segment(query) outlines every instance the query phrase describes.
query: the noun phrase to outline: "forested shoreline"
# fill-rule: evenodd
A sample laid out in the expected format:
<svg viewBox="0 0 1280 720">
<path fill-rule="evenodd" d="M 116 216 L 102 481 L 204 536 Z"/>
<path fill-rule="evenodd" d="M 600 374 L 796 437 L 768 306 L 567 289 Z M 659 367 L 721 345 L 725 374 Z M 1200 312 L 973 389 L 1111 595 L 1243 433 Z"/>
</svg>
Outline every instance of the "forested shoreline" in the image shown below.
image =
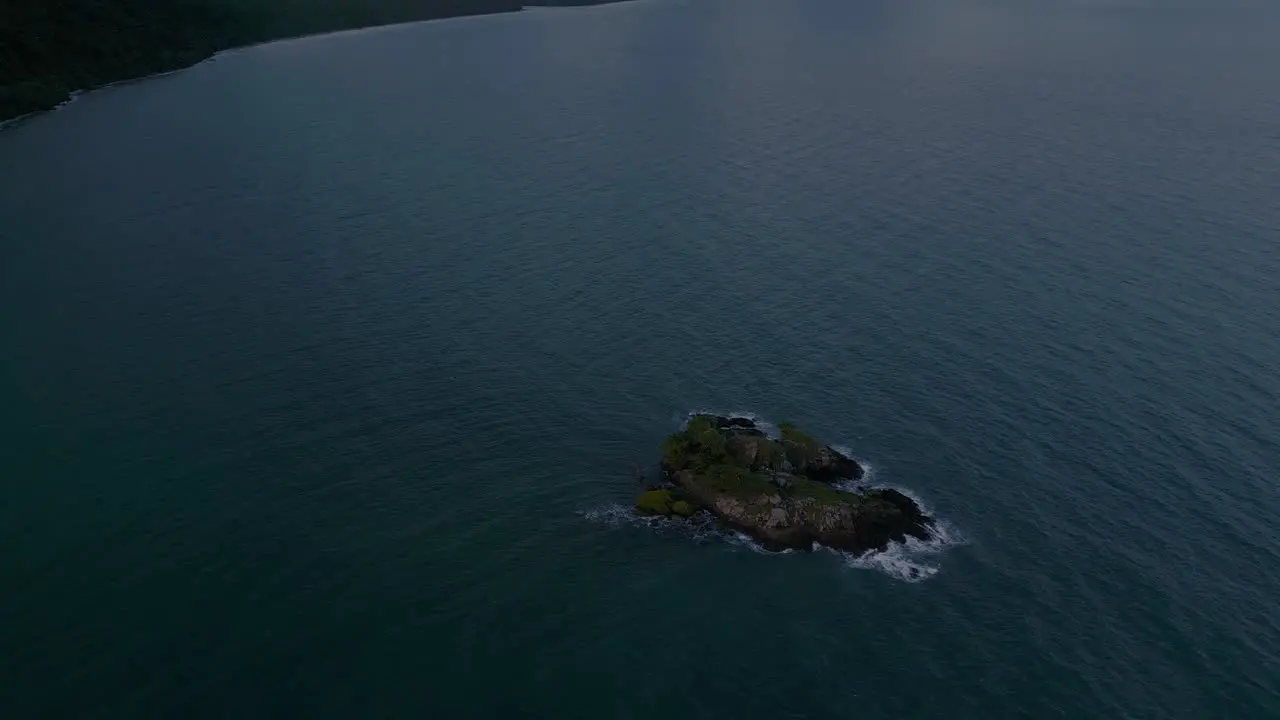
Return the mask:
<svg viewBox="0 0 1280 720">
<path fill-rule="evenodd" d="M 428 19 L 521 10 L 521 0 L 216 0 L 6 0 L 0 3 L 0 121 L 55 107 L 76 91 L 190 66 L 224 49 L 280 38 L 344 29 Z"/>
</svg>

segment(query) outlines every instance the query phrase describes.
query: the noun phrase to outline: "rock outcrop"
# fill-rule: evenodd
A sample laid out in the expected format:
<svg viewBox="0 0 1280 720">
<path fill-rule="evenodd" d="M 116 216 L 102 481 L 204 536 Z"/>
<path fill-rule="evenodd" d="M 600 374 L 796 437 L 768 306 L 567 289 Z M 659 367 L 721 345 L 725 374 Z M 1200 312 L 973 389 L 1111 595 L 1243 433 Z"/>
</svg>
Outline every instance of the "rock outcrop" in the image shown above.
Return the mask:
<svg viewBox="0 0 1280 720">
<path fill-rule="evenodd" d="M 670 487 L 643 493 L 637 500 L 637 508 L 644 513 L 688 517 L 699 511 L 710 513 L 725 524 L 754 537 L 767 547 L 811 549 L 814 543 L 838 549 L 858 552 L 885 548 L 890 541 L 902 541 L 908 537 L 927 538 L 932 521 L 911 498 L 893 489 L 861 489 L 854 493 L 834 484 L 861 479 L 864 472 L 856 461 L 784 423 L 779 438 L 770 438 L 750 418 L 694 415 L 683 430 L 668 437 L 662 444 L 662 470 Z"/>
</svg>

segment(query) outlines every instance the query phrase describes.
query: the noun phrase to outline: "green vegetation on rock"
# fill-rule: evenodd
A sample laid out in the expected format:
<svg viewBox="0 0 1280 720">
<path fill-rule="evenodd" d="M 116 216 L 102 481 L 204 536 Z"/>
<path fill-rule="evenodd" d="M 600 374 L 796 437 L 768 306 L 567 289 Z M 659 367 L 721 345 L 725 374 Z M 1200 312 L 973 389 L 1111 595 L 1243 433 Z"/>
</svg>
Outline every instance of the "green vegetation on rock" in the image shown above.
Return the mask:
<svg viewBox="0 0 1280 720">
<path fill-rule="evenodd" d="M 661 449 L 664 467 L 669 471 L 692 469 L 702 472 L 715 465 L 728 461 L 728 451 L 725 438 L 712 423 L 703 417 L 695 417 L 683 431 L 668 436 L 663 442 Z"/>
<path fill-rule="evenodd" d="M 780 435 L 783 442 L 799 444 L 815 450 L 821 446 L 814 438 L 799 430 L 792 422 L 784 421 L 779 424 Z"/>
<path fill-rule="evenodd" d="M 788 422 L 784 422 L 779 425 L 782 444 L 788 461 L 796 468 L 805 468 L 821 451 L 822 445 L 813 438 L 797 429 L 794 425 Z"/>
<path fill-rule="evenodd" d="M 708 429 L 701 432 L 697 437 L 699 452 L 699 460 L 708 466 L 712 463 L 726 459 L 726 443 L 724 437 L 714 429 Z"/>
<path fill-rule="evenodd" d="M 788 489 L 789 495 L 794 498 L 810 498 L 819 502 L 835 502 L 859 504 L 864 500 L 862 495 L 838 489 L 828 484 L 812 480 L 803 476 L 792 476 L 792 482 Z"/>
<path fill-rule="evenodd" d="M 683 433 L 693 437 L 697 437 L 709 430 L 719 430 L 716 424 L 709 416 L 699 415 L 691 418 L 686 425 Z"/>
<path fill-rule="evenodd" d="M 686 434 L 682 432 L 669 435 L 663 442 L 660 448 L 663 466 L 673 471 L 688 467 L 690 463 L 690 457 L 694 450 L 694 445 Z"/>
<path fill-rule="evenodd" d="M 753 472 L 749 469 L 731 465 L 719 465 L 711 467 L 706 473 L 696 475 L 693 481 L 698 487 L 715 493 L 742 498 L 751 498 L 775 493 L 779 490 L 776 485 L 772 484 L 769 476 Z"/>
<path fill-rule="evenodd" d="M 835 481 L 857 479 L 863 472 L 856 462 L 785 422 L 778 441 L 767 437 L 751 419 L 698 415 L 691 418 L 684 429 L 666 438 L 662 444 L 663 469 L 674 490 L 648 491 L 636 501 L 640 512 L 688 517 L 703 508 L 722 521 L 774 546 L 808 548 L 816 541 L 833 548 L 860 550 L 883 547 L 891 540 L 927 536 L 926 524 L 930 521 L 908 497 L 891 491 L 849 492 L 833 485 Z"/>
</svg>

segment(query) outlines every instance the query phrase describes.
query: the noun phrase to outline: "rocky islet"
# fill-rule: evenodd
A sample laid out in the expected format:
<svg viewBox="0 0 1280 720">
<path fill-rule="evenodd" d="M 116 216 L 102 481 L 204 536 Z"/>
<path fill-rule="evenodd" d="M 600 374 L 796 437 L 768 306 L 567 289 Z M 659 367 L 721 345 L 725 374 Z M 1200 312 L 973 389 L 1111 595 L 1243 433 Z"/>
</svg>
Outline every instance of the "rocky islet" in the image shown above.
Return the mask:
<svg viewBox="0 0 1280 720">
<path fill-rule="evenodd" d="M 884 550 L 890 542 L 903 542 L 909 537 L 928 540 L 933 522 L 909 496 L 890 488 L 847 487 L 863 477 L 866 471 L 854 460 L 787 423 L 781 423 L 778 437 L 770 437 L 753 418 L 695 413 L 681 430 L 664 439 L 661 448 L 662 486 L 647 489 L 636 498 L 636 510 L 642 514 L 686 518 L 709 514 L 728 527 L 747 533 L 769 549 L 811 549 L 817 543 L 830 548 L 853 552 Z"/>
</svg>

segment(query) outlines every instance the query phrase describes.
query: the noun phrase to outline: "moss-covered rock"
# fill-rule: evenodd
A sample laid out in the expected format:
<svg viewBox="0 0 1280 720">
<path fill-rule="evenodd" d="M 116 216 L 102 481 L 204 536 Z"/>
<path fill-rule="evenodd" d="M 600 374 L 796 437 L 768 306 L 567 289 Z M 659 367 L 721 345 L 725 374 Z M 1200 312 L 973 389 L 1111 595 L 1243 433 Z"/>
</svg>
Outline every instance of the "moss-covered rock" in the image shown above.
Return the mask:
<svg viewBox="0 0 1280 720">
<path fill-rule="evenodd" d="M 637 498 L 635 503 L 637 510 L 643 514 L 654 515 L 671 515 L 673 500 L 671 490 L 651 490 L 641 493 Z"/>
<path fill-rule="evenodd" d="M 687 518 L 693 516 L 696 512 L 696 508 L 689 503 L 683 500 L 676 500 L 671 505 L 671 512 L 678 516 Z"/>
</svg>

